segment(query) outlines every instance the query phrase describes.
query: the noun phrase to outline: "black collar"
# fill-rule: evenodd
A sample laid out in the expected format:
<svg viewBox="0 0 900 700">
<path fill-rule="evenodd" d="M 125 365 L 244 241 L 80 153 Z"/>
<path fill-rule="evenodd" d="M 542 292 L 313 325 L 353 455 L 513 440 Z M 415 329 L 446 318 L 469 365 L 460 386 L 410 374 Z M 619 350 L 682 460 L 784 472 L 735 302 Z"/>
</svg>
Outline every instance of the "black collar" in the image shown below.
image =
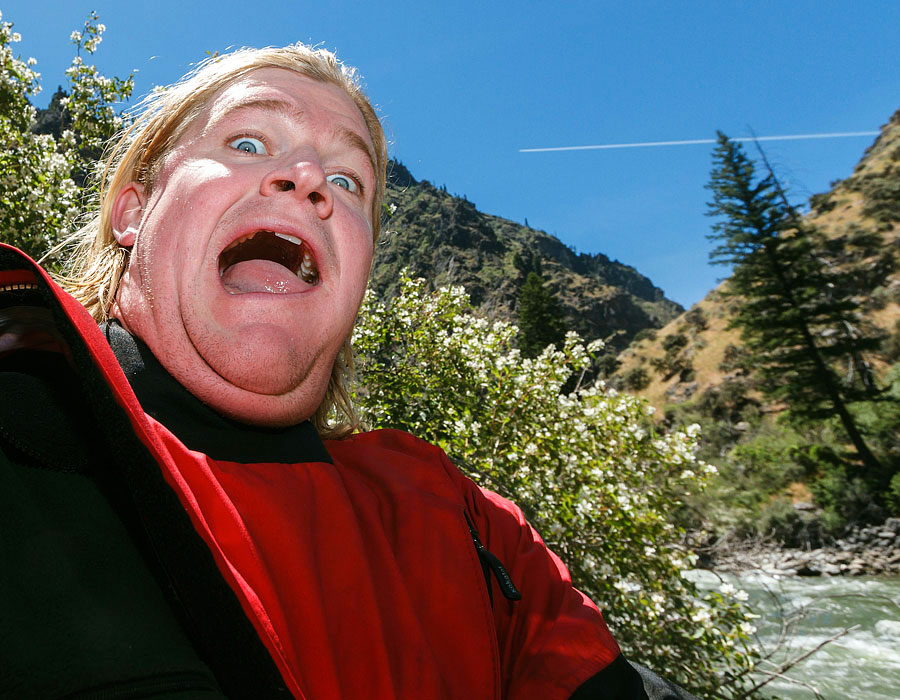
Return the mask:
<svg viewBox="0 0 900 700">
<path fill-rule="evenodd" d="M 202 452 L 215 459 L 241 463 L 267 463 L 332 462 L 314 426 L 308 421 L 285 428 L 269 428 L 245 425 L 225 418 L 197 399 L 166 371 L 143 342 L 130 334 L 114 320 L 100 326 L 144 411 L 169 429 L 191 450 Z"/>
</svg>

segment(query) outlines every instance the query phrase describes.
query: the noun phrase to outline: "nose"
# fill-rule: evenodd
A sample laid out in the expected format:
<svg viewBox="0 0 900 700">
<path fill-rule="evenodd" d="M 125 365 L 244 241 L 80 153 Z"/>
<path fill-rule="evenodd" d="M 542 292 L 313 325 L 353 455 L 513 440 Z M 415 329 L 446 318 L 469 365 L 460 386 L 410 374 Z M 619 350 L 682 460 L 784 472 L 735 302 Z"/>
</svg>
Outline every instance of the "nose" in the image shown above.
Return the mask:
<svg viewBox="0 0 900 700">
<path fill-rule="evenodd" d="M 330 190 L 324 171 L 316 158 L 307 154 L 276 162 L 266 174 L 261 182 L 260 193 L 264 196 L 288 195 L 302 201 L 310 201 L 320 219 L 325 219 L 331 215 L 333 208 L 333 195 Z"/>
</svg>

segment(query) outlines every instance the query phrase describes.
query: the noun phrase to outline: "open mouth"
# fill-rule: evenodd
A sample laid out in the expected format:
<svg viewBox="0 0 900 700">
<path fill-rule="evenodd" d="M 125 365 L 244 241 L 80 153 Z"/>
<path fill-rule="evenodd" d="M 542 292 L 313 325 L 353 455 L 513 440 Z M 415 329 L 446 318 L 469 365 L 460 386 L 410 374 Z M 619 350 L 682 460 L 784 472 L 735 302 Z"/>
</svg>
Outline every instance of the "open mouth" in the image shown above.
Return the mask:
<svg viewBox="0 0 900 700">
<path fill-rule="evenodd" d="M 313 287 L 319 283 L 319 272 L 311 249 L 300 239 L 292 235 L 265 230 L 259 230 L 234 241 L 220 254 L 218 265 L 220 277 L 230 293 L 243 293 L 257 291 L 284 293 L 295 291 L 296 278 Z"/>
</svg>

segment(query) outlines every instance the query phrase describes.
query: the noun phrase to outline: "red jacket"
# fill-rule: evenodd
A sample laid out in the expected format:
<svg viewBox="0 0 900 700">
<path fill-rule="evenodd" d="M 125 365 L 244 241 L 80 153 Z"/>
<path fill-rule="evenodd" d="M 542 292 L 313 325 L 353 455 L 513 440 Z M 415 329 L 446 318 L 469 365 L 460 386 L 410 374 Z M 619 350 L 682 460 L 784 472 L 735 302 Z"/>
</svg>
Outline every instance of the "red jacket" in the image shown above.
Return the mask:
<svg viewBox="0 0 900 700">
<path fill-rule="evenodd" d="M 143 412 L 104 337 L 90 316 L 23 256 L 21 269 L 0 271 L 0 284 L 37 280 L 45 282 L 65 313 L 138 440 L 146 448 L 215 561 L 215 565 L 277 667 L 288 689 L 296 698 L 499 698 L 549 700 L 566 698 L 616 660 L 620 652 L 595 605 L 571 585 L 568 571 L 509 501 L 480 488 L 460 473 L 439 449 L 400 431 L 377 431 L 325 443 L 334 463 L 244 464 L 216 460 L 188 449 L 165 427 Z M 523 598 L 512 602 L 494 590 L 492 602 L 466 520 L 468 514 L 486 547 L 503 562 Z M 169 526 L 162 520 L 148 524 L 143 516 L 148 531 Z M 190 578 L 190 571 L 181 570 L 173 578 Z"/>
</svg>

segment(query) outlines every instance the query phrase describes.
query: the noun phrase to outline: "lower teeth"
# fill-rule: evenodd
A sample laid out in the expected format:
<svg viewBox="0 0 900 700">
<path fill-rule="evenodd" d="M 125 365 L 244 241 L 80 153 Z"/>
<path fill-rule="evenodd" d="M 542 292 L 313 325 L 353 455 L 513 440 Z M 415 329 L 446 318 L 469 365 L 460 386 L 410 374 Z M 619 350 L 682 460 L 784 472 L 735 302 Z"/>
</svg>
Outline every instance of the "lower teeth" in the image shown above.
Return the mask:
<svg viewBox="0 0 900 700">
<path fill-rule="evenodd" d="M 304 259 L 297 274 L 301 279 L 309 284 L 316 284 L 318 280 L 318 276 L 314 269 L 312 262 L 308 256 L 304 256 Z"/>
</svg>

